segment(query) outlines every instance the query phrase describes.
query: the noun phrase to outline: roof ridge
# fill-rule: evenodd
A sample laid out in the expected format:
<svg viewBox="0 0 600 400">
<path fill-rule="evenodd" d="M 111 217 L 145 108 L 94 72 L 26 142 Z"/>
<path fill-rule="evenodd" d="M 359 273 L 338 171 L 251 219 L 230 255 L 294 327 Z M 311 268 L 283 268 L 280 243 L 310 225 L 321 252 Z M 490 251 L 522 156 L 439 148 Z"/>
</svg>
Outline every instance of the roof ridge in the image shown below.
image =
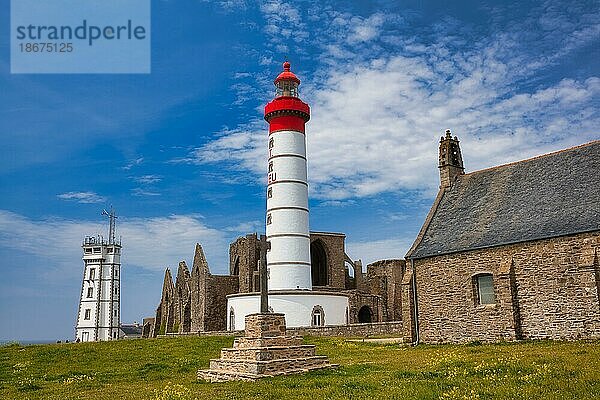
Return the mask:
<svg viewBox="0 0 600 400">
<path fill-rule="evenodd" d="M 470 175 L 482 172 L 485 172 L 502 168 L 514 165 L 531 161 L 550 156 L 553 156 L 558 154 L 589 146 L 596 144 L 600 144 L 600 140 L 595 140 L 590 142 L 582 144 L 559 150 L 548 153 L 546 153 L 528 158 L 520 160 L 494 166 L 466 173 L 463 175 Z"/>
</svg>

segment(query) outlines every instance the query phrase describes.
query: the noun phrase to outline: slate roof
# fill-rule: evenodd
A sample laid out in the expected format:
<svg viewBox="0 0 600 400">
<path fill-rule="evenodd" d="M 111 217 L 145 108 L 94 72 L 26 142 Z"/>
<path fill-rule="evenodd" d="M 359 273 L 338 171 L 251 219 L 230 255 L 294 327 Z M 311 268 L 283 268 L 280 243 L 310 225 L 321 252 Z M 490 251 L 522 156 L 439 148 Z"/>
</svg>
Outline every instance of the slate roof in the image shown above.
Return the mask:
<svg viewBox="0 0 600 400">
<path fill-rule="evenodd" d="M 534 158 L 459 176 L 450 189 L 440 193 L 415 243 L 406 258 L 420 258 L 481 248 L 600 230 L 600 141 L 594 141 L 587 144 Z"/>
<path fill-rule="evenodd" d="M 120 328 L 126 336 L 141 336 L 142 332 L 142 326 L 138 325 L 127 325 L 121 324 Z"/>
</svg>

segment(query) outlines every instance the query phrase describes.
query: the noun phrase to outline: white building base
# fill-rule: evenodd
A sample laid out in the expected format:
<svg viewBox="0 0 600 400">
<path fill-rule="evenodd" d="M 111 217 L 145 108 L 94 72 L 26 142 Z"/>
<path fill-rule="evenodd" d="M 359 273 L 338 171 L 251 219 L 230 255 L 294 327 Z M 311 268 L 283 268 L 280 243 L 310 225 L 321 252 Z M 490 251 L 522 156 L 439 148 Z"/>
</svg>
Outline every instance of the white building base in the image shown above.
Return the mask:
<svg viewBox="0 0 600 400">
<path fill-rule="evenodd" d="M 321 326 L 327 326 L 344 325 L 348 323 L 348 297 L 343 294 L 332 292 L 298 291 L 274 291 L 269 293 L 269 307 L 272 312 L 285 314 L 285 318 L 287 327 L 306 327 L 315 326 L 314 312 L 321 313 L 319 318 Z M 227 296 L 227 330 L 245 330 L 245 316 L 252 314 L 260 313 L 260 294 L 255 293 L 235 294 Z"/>
</svg>

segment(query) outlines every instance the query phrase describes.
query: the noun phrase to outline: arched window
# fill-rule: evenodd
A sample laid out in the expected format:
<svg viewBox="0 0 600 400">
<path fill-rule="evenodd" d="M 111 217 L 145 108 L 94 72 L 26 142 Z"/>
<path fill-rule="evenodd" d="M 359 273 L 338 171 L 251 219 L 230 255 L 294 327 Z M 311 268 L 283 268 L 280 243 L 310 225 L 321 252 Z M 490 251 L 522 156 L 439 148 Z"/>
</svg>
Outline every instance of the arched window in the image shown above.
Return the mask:
<svg viewBox="0 0 600 400">
<path fill-rule="evenodd" d="M 495 297 L 493 281 L 493 275 L 490 273 L 479 273 L 481 274 L 474 275 L 472 279 L 472 283 L 475 303 L 476 305 L 495 304 Z"/>
<path fill-rule="evenodd" d="M 310 249 L 311 255 L 311 264 L 312 286 L 327 286 L 328 282 L 327 257 L 325 249 L 323 244 L 320 240 L 316 240 L 311 243 Z"/>
<path fill-rule="evenodd" d="M 366 305 L 365 305 L 361 307 L 359 311 L 358 316 L 359 323 L 371 323 L 373 320 L 373 315 L 372 311 L 370 307 Z"/>
<path fill-rule="evenodd" d="M 235 313 L 233 307 L 230 309 L 229 318 L 229 329 L 230 331 L 234 331 L 235 329 Z"/>
<path fill-rule="evenodd" d="M 320 326 L 324 326 L 325 322 L 325 317 L 323 308 L 319 305 L 317 305 L 313 307 L 311 320 L 311 326 L 319 327 Z"/>
<path fill-rule="evenodd" d="M 239 260 L 239 256 L 236 256 L 234 263 L 233 269 L 232 271 L 232 275 L 239 275 L 239 266 L 240 262 Z"/>
</svg>

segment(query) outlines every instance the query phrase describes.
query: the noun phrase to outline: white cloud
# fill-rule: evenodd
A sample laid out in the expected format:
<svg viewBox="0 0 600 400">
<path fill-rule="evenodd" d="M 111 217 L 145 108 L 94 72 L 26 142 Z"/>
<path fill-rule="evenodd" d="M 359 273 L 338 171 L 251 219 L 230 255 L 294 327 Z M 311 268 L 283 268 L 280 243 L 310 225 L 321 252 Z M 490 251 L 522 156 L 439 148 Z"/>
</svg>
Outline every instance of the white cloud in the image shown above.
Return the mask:
<svg viewBox="0 0 600 400">
<path fill-rule="evenodd" d="M 156 175 L 142 175 L 144 176 L 133 177 L 134 180 L 138 183 L 146 185 L 147 184 L 153 184 L 162 181 L 162 176 Z"/>
<path fill-rule="evenodd" d="M 86 203 L 84 204 L 93 203 L 101 203 L 106 201 L 106 198 L 93 192 L 87 191 L 85 192 L 69 192 L 57 195 L 59 199 L 75 201 L 81 203 Z"/>
<path fill-rule="evenodd" d="M 349 23 L 350 31 L 348 38 L 349 43 L 367 42 L 372 40 L 377 37 L 380 33 L 381 28 L 384 22 L 384 15 L 382 14 L 376 13 L 367 18 L 355 17 L 351 18 Z"/>
<path fill-rule="evenodd" d="M 159 196 L 162 194 L 161 193 L 154 191 L 148 190 L 141 188 L 135 188 L 131 190 L 132 195 L 140 197 L 141 196 Z"/>
<path fill-rule="evenodd" d="M 195 243 L 201 243 L 212 271 L 222 273 L 227 270 L 228 256 L 228 244 L 224 234 L 220 231 L 206 226 L 199 215 L 171 215 L 164 217 L 138 218 L 128 218 L 120 217 L 117 222 L 117 235 L 123 236 L 123 251 L 122 262 L 124 267 L 135 266 L 151 271 L 161 271 L 168 266 L 175 267 L 179 261 L 184 260 L 191 266 Z M 54 277 L 57 271 L 69 279 L 80 274 L 81 258 L 81 243 L 85 236 L 107 235 L 107 223 L 82 220 L 71 220 L 48 218 L 36 220 L 5 210 L 0 210 L 0 245 L 42 258 L 46 261 L 41 272 Z"/>
<path fill-rule="evenodd" d="M 366 19 L 333 13 L 322 13 L 314 35 L 324 51 L 320 68 L 310 80 L 303 78 L 302 97 L 311 104 L 312 115 L 307 127 L 307 137 L 311 196 L 323 199 L 336 200 L 369 196 L 388 191 L 417 190 L 432 195 L 438 187 L 437 156 L 437 141 L 447 127 L 460 138 L 466 169 L 470 171 L 521 159 L 596 139 L 600 117 L 596 111 L 600 95 L 600 78 L 592 76 L 586 79 L 568 79 L 543 85 L 522 85 L 541 69 L 555 62 L 554 56 L 540 57 L 520 42 L 517 34 L 524 27 L 515 25 L 512 31 L 497 34 L 466 45 L 455 38 L 443 24 L 436 25 L 433 40 L 421 42 L 418 36 L 384 36 L 388 43 L 393 42 L 394 52 L 381 51 L 382 32 L 390 28 L 385 21 L 397 21 L 399 17 L 375 14 Z M 217 138 L 194 152 L 192 159 L 198 163 L 227 162 L 237 170 L 244 169 L 263 181 L 266 152 L 266 127 L 263 121 L 255 120 L 232 129 L 223 130 Z M 283 26 L 297 19 L 300 12 L 297 8 L 285 19 L 280 12 L 287 4 L 271 1 L 262 6 L 262 10 L 268 21 L 267 33 L 276 44 Z M 560 34 L 553 34 L 553 49 L 562 44 L 577 46 L 572 37 L 585 37 L 585 43 L 598 36 L 596 20 L 590 19 L 588 28 L 570 20 Z"/>
<path fill-rule="evenodd" d="M 143 157 L 140 157 L 133 160 L 129 161 L 126 165 L 121 168 L 124 170 L 129 170 L 133 168 L 135 166 L 137 166 L 143 163 L 144 159 Z"/>
<path fill-rule="evenodd" d="M 346 251 L 350 258 L 354 260 L 361 259 L 363 266 L 366 270 L 366 266 L 371 263 L 379 260 L 390 259 L 404 259 L 404 256 L 412 244 L 414 238 L 392 238 L 388 239 L 375 241 L 355 242 L 348 242 L 346 245 Z"/>
</svg>

